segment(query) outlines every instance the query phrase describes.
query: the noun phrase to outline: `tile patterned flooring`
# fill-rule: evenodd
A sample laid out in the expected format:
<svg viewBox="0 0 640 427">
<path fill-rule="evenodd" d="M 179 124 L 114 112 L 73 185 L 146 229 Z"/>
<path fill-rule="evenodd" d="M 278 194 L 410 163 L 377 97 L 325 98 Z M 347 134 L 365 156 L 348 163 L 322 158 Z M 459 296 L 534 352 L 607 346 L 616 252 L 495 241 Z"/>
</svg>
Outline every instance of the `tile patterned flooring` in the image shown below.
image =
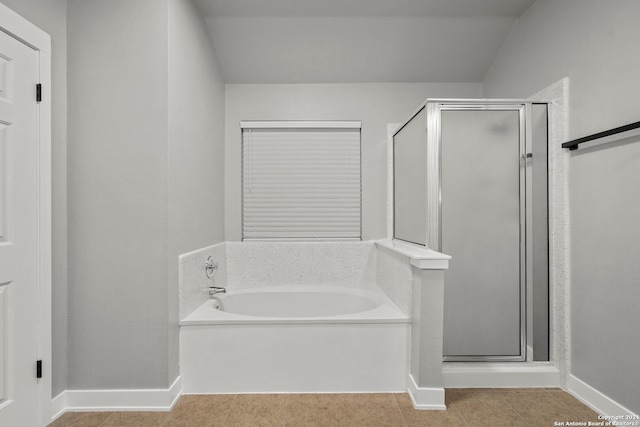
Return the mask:
<svg viewBox="0 0 640 427">
<path fill-rule="evenodd" d="M 183 395 L 171 412 L 87 412 L 65 413 L 48 427 L 172 427 L 255 426 L 320 427 L 431 426 L 470 426 L 513 427 L 528 426 L 537 427 L 554 426 L 554 422 L 599 421 L 597 414 L 567 393 L 559 389 L 447 389 L 446 394 L 447 411 L 415 411 L 407 394 L 274 394 L 252 395 Z"/>
</svg>

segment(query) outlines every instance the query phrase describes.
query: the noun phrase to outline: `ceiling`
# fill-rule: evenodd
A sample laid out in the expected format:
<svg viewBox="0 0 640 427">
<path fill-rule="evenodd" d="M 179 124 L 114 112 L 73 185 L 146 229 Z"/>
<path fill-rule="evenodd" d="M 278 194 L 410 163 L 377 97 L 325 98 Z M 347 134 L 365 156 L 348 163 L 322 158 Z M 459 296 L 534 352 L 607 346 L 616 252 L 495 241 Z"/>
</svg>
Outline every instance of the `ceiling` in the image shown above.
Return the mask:
<svg viewBox="0 0 640 427">
<path fill-rule="evenodd" d="M 410 82 L 481 82 L 512 26 L 518 18 L 536 0 L 193 0 L 205 18 L 211 34 L 214 48 L 226 83 L 295 83 Z"/>
</svg>

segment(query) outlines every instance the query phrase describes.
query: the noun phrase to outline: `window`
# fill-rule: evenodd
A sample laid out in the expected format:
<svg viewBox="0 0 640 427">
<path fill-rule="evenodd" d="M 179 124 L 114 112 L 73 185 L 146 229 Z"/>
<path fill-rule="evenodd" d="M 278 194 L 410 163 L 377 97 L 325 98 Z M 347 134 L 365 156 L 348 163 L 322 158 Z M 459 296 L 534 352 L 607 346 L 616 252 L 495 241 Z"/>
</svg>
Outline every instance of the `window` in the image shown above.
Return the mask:
<svg viewBox="0 0 640 427">
<path fill-rule="evenodd" d="M 242 188 L 243 240 L 273 239 L 312 240 L 361 239 L 360 122 L 241 122 L 242 134 Z"/>
</svg>

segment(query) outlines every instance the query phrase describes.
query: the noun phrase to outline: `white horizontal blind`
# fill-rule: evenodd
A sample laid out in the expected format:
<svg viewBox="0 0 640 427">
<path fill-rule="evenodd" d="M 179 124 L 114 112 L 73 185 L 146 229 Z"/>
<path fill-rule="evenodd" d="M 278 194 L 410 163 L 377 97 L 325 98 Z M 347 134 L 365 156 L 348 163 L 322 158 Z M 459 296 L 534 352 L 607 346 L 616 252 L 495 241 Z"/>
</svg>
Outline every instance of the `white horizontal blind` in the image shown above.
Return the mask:
<svg viewBox="0 0 640 427">
<path fill-rule="evenodd" d="M 249 128 L 243 127 L 243 239 L 321 239 L 360 238 L 361 209 L 360 128 L 329 128 L 325 127 L 303 128 Z"/>
</svg>

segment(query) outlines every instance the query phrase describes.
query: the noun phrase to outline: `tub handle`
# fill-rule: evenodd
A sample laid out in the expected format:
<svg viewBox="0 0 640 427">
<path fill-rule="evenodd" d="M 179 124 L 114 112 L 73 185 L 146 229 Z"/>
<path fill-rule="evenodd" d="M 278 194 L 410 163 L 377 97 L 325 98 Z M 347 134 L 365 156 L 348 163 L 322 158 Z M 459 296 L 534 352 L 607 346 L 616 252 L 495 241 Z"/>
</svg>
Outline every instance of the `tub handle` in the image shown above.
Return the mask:
<svg viewBox="0 0 640 427">
<path fill-rule="evenodd" d="M 213 274 L 214 270 L 218 269 L 218 263 L 213 261 L 212 257 L 210 256 L 209 256 L 206 261 L 205 266 L 205 271 L 207 278 L 211 278 Z"/>
</svg>

